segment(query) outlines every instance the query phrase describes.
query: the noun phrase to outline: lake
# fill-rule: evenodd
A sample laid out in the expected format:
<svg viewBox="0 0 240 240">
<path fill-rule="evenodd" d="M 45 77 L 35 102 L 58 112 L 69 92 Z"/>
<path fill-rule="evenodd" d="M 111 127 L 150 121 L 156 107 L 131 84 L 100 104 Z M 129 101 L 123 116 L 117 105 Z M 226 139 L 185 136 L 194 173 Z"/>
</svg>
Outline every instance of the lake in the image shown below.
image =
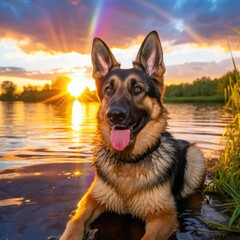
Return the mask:
<svg viewBox="0 0 240 240">
<path fill-rule="evenodd" d="M 65 103 L 60 106 L 40 103 L 6 102 L 0 102 L 0 228 L 0 240 L 38 240 L 46 239 L 51 236 L 59 236 L 65 228 L 65 224 L 80 199 L 93 180 L 94 175 L 91 164 L 91 157 L 92 141 L 96 125 L 96 115 L 98 107 L 98 103 L 81 104 L 75 101 L 74 103 Z M 224 110 L 222 105 L 210 104 L 165 104 L 169 112 L 169 125 L 168 129 L 175 137 L 197 143 L 208 160 L 218 157 L 217 151 L 223 147 L 219 144 L 224 128 L 231 118 Z M 173 239 L 225 239 L 226 233 L 214 230 L 206 224 L 206 221 L 217 221 L 224 224 L 228 219 L 219 209 L 218 200 L 209 196 L 204 196 L 197 194 L 190 199 L 188 204 L 179 215 L 180 228 Z"/>
</svg>

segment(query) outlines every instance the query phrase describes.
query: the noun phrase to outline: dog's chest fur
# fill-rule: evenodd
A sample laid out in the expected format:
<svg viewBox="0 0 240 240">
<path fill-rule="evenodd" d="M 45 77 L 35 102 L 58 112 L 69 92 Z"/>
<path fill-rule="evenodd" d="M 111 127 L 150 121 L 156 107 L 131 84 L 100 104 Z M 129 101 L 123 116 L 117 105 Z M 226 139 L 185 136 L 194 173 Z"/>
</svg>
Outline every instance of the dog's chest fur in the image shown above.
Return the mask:
<svg viewBox="0 0 240 240">
<path fill-rule="evenodd" d="M 129 213 L 141 217 L 146 217 L 146 215 L 174 205 L 174 200 L 171 193 L 172 180 L 172 175 L 174 174 L 173 159 L 174 152 L 175 150 L 172 144 L 167 141 L 162 141 L 160 146 L 153 152 L 137 163 L 129 163 L 119 162 L 106 150 L 102 148 L 97 151 L 96 170 L 97 175 L 93 190 L 93 194 L 95 198 L 106 210 L 121 213 Z"/>
</svg>

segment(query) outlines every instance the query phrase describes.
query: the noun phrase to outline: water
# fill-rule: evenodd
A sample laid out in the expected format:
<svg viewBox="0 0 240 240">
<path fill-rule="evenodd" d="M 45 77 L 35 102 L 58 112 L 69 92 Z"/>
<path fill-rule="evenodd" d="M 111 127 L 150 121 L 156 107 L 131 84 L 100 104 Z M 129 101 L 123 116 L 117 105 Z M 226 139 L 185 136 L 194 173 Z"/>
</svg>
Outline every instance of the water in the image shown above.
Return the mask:
<svg viewBox="0 0 240 240">
<path fill-rule="evenodd" d="M 91 164 L 91 156 L 92 140 L 96 126 L 96 114 L 98 107 L 97 103 L 82 105 L 77 102 L 60 106 L 48 105 L 41 103 L 0 102 L 0 215 L 0 240 L 38 240 L 46 239 L 50 236 L 59 236 L 63 231 L 70 214 L 76 207 L 77 203 L 91 183 L 94 176 Z M 168 130 L 176 137 L 195 142 L 201 147 L 207 159 L 218 157 L 215 149 L 219 149 L 219 143 L 225 126 L 230 118 L 221 105 L 211 104 L 166 104 L 170 117 Z M 206 225 L 205 221 L 217 221 L 224 224 L 228 219 L 219 209 L 217 200 L 208 196 L 203 196 L 196 194 L 186 202 L 179 217 L 181 223 L 180 228 L 173 239 L 225 239 L 227 233 L 216 231 Z M 228 236 L 229 239 L 236 239 L 236 236 Z"/>
</svg>

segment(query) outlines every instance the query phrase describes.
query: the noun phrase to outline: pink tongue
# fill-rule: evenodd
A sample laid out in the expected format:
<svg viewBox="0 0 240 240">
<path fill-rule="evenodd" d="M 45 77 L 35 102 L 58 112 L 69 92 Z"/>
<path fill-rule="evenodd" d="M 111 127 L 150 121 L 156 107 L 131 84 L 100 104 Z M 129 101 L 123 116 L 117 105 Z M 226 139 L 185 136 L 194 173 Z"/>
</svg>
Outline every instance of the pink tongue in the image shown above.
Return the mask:
<svg viewBox="0 0 240 240">
<path fill-rule="evenodd" d="M 114 149 L 118 151 L 123 151 L 128 145 L 130 141 L 130 129 L 119 130 L 113 129 L 111 132 L 111 136 L 110 138 L 111 144 Z"/>
</svg>

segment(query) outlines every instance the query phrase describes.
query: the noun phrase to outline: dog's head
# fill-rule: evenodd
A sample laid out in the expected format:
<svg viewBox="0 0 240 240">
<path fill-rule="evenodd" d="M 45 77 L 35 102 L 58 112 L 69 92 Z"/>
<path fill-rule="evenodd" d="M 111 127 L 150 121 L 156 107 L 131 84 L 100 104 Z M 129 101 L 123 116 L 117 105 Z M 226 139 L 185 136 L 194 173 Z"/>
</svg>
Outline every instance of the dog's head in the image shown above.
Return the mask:
<svg viewBox="0 0 240 240">
<path fill-rule="evenodd" d="M 142 44 L 131 69 L 120 69 L 120 65 L 116 60 L 109 48 L 101 39 L 95 38 L 93 42 L 92 54 L 93 76 L 96 82 L 97 91 L 101 104 L 98 115 L 100 133 L 107 147 L 112 150 L 120 153 L 127 152 L 128 154 L 139 155 L 155 144 L 157 140 L 161 137 L 161 133 L 166 129 L 166 111 L 162 105 L 163 85 L 163 75 L 165 71 L 163 60 L 163 54 L 161 44 L 157 32 L 153 31 L 145 39 Z"/>
</svg>

